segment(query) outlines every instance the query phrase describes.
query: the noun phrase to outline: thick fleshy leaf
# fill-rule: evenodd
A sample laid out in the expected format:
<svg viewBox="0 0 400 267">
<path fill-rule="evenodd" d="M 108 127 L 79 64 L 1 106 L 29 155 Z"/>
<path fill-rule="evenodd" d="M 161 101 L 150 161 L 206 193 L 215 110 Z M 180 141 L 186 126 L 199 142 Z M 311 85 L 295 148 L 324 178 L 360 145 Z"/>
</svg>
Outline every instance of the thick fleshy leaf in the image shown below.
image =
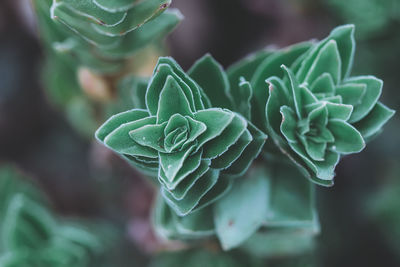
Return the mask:
<svg viewBox="0 0 400 267">
<path fill-rule="evenodd" d="M 173 71 L 173 75 L 180 84 L 183 89 L 183 85 L 187 85 L 191 92 L 191 94 L 193 98 L 193 111 L 204 109 L 204 103 L 203 105 L 201 90 L 195 81 L 188 76 L 174 59 L 169 57 L 160 57 L 157 65 L 164 64 L 168 65 Z M 189 98 L 187 94 L 188 100 Z"/>
<path fill-rule="evenodd" d="M 106 136 L 123 124 L 134 121 L 142 119 L 148 117 L 149 114 L 146 110 L 134 109 L 132 110 L 131 110 L 114 115 L 111 117 L 96 131 L 95 136 L 99 141 L 103 142 Z"/>
<path fill-rule="evenodd" d="M 228 169 L 224 170 L 224 174 L 236 176 L 242 176 L 248 169 L 252 163 L 254 159 L 256 159 L 265 143 L 266 139 L 267 139 L 267 135 L 261 131 L 259 129 L 249 122 L 248 123 L 248 130 L 251 132 L 252 140 L 249 145 L 247 145 L 245 149 L 240 156 L 236 161 L 232 163 Z"/>
<path fill-rule="evenodd" d="M 177 229 L 181 235 L 182 234 L 192 237 L 198 237 L 203 239 L 205 237 L 210 236 L 215 234 L 214 224 L 213 217 L 213 210 L 212 205 L 208 207 L 194 212 L 186 216 L 182 217 L 176 217 L 177 223 Z"/>
<path fill-rule="evenodd" d="M 281 132 L 287 140 L 289 142 L 297 142 L 296 132 L 297 130 L 297 122 L 295 113 L 292 109 L 287 106 L 283 106 L 279 109 L 282 115 L 282 122 L 280 128 Z"/>
<path fill-rule="evenodd" d="M 264 123 L 268 129 L 269 134 L 275 134 L 275 136 L 279 135 L 281 123 L 282 119 L 280 115 L 280 110 L 281 106 L 287 105 L 288 106 L 292 106 L 293 100 L 290 98 L 288 90 L 284 84 L 283 84 L 282 80 L 276 77 L 273 77 L 268 80 L 269 86 L 270 95 L 266 104 L 265 112 L 266 114 L 266 121 Z"/>
<path fill-rule="evenodd" d="M 188 75 L 199 84 L 205 93 L 209 98 L 213 107 L 232 108 L 232 100 L 230 94 L 230 87 L 228 79 L 222 67 L 210 54 L 207 54 L 195 62 L 193 66 L 188 70 Z"/>
<path fill-rule="evenodd" d="M 234 145 L 230 146 L 228 150 L 226 152 L 214 159 L 212 161 L 211 167 L 215 169 L 225 169 L 227 168 L 239 158 L 245 149 L 248 145 L 253 139 L 249 131 L 246 129 L 239 138 Z"/>
<path fill-rule="evenodd" d="M 221 176 L 215 186 L 203 197 L 195 208 L 192 212 L 194 212 L 202 209 L 216 202 L 223 197 L 226 193 L 230 191 L 233 182 L 229 177 Z"/>
<path fill-rule="evenodd" d="M 346 78 L 350 73 L 353 62 L 354 54 L 355 50 L 354 31 L 354 25 L 344 25 L 336 28 L 332 31 L 328 37 L 318 43 L 314 47 L 308 54 L 301 64 L 301 66 L 297 73 L 297 77 L 301 82 L 304 81 L 311 67 L 314 63 L 320 51 L 328 42 L 332 41 L 336 42 L 338 53 L 340 57 L 341 67 L 340 74 L 341 72 L 341 79 Z M 326 67 L 330 65 L 324 66 Z"/>
<path fill-rule="evenodd" d="M 328 73 L 324 73 L 321 75 L 311 84 L 310 89 L 312 93 L 316 94 L 320 93 L 327 94 L 334 93 L 335 91 L 335 85 L 332 77 L 333 76 Z"/>
<path fill-rule="evenodd" d="M 90 22 L 95 22 L 96 24 L 103 25 L 112 26 L 121 23 L 125 19 L 127 15 L 125 11 L 115 12 L 108 12 L 103 9 L 99 8 L 96 4 L 93 3 L 93 0 L 82 0 L 78 1 L 70 0 L 61 0 L 57 1 L 57 5 L 64 5 L 73 11 L 77 17 L 81 17 L 85 18 Z"/>
<path fill-rule="evenodd" d="M 326 102 L 326 106 L 328 111 L 328 115 L 330 119 L 337 119 L 341 120 L 346 121 L 350 118 L 351 115 L 353 110 L 353 106 L 349 105 L 332 103 L 333 102 Z"/>
<path fill-rule="evenodd" d="M 193 112 L 194 108 L 193 95 L 191 90 L 188 85 L 183 82 L 174 72 L 173 74 L 173 69 L 170 65 L 166 64 L 160 64 L 161 57 L 158 64 L 155 69 L 155 73 L 150 81 L 148 88 L 146 92 L 146 105 L 148 110 L 151 115 L 157 115 L 160 99 L 160 95 L 165 85 L 166 81 L 168 77 L 172 76 L 179 85 L 189 103 L 191 109 Z"/>
<path fill-rule="evenodd" d="M 322 161 L 324 160 L 325 152 L 327 147 L 327 143 L 325 142 L 315 142 L 306 137 L 304 138 L 299 139 L 305 142 L 302 142 L 308 155 L 310 156 L 312 160 L 317 161 Z"/>
<path fill-rule="evenodd" d="M 204 153 L 203 157 L 212 159 L 219 156 L 228 150 L 230 146 L 234 145 L 246 129 L 247 127 L 247 122 L 244 118 L 237 114 L 236 114 L 231 122 L 218 137 L 215 138 L 204 144 Z"/>
<path fill-rule="evenodd" d="M 168 184 L 165 184 L 167 189 L 175 199 L 180 200 L 184 198 L 188 192 L 204 174 L 208 171 L 210 164 L 210 160 L 205 159 L 207 160 L 201 160 L 199 165 L 197 169 L 185 177 L 184 178 L 179 184 L 177 184 L 175 188 L 171 187 L 169 189 Z M 164 183 L 163 179 L 161 182 Z"/>
<path fill-rule="evenodd" d="M 356 129 L 360 132 L 364 139 L 372 136 L 377 133 L 390 118 L 394 115 L 395 111 L 378 102 L 368 115 L 354 125 Z"/>
<path fill-rule="evenodd" d="M 382 91 L 383 81 L 373 76 L 360 76 L 356 77 L 352 77 L 345 81 L 347 83 L 366 84 L 366 89 L 365 93 L 362 98 L 360 104 L 355 106 L 351 117 L 349 120 L 350 124 L 356 122 L 360 120 L 364 117 L 370 112 L 377 102 L 380 96 Z"/>
<path fill-rule="evenodd" d="M 121 154 L 125 154 L 135 156 L 141 156 L 155 158 L 158 156 L 157 151 L 151 148 L 142 146 L 135 142 L 133 140 L 129 135 L 130 132 L 134 130 L 149 124 L 155 124 L 157 118 L 153 117 L 148 117 L 123 124 L 107 135 L 104 140 L 104 144 L 108 147 L 117 152 Z"/>
<path fill-rule="evenodd" d="M 192 146 L 185 150 L 172 153 L 159 153 L 160 165 L 165 175 L 165 176 L 169 182 L 174 182 L 178 173 L 184 165 L 185 161 L 196 148 L 195 146 Z"/>
<path fill-rule="evenodd" d="M 176 80 L 172 76 L 168 76 L 166 80 L 165 84 L 160 94 L 157 113 L 157 123 L 161 124 L 162 123 L 168 121 L 173 114 L 178 114 L 192 116 L 192 113 L 190 108 L 190 104 L 183 91 Z"/>
<path fill-rule="evenodd" d="M 201 170 L 198 170 L 202 162 L 202 155 L 203 151 L 199 150 L 198 152 L 194 154 L 189 156 L 185 161 L 183 165 L 174 178 L 174 179 L 171 180 L 167 177 L 163 167 L 159 168 L 159 181 L 169 190 L 174 190 L 181 182 L 185 181 L 188 177 L 190 175 L 193 173 L 197 176 Z"/>
<path fill-rule="evenodd" d="M 287 227 L 300 228 L 312 224 L 316 217 L 317 212 L 315 205 L 315 186 L 301 176 L 296 168 L 290 164 L 282 163 L 277 163 L 270 167 L 268 178 L 270 181 L 270 203 L 267 216 L 264 223 L 265 227 Z"/>
<path fill-rule="evenodd" d="M 135 129 L 129 132 L 129 136 L 133 139 L 133 141 L 140 145 L 152 148 L 160 152 L 165 152 L 162 142 L 163 135 L 165 126 L 166 126 L 166 122 L 162 123 L 164 124 L 154 124 L 146 125 L 137 129 Z"/>
<path fill-rule="evenodd" d="M 308 71 L 304 81 L 311 84 L 320 76 L 325 73 L 329 73 L 333 80 L 335 84 L 338 84 L 341 78 L 341 61 L 337 44 L 334 40 L 329 40 L 321 49 L 315 60 Z"/>
<path fill-rule="evenodd" d="M 299 84 L 295 76 L 292 71 L 288 68 L 286 66 L 282 65 L 282 69 L 284 70 L 288 77 L 290 82 L 290 89 L 293 97 L 295 110 L 298 118 L 301 119 L 305 117 L 305 113 L 304 115 L 305 110 L 305 106 L 317 103 L 317 98 L 305 87 Z"/>
<path fill-rule="evenodd" d="M 197 112 L 193 116 L 195 120 L 203 123 L 206 125 L 207 129 L 202 135 L 198 137 L 198 147 L 200 147 L 207 142 L 213 139 L 221 134 L 227 126 L 231 123 L 235 116 L 235 114 L 231 112 L 222 109 L 212 108 L 213 109 L 202 110 Z"/>
<path fill-rule="evenodd" d="M 113 26 L 103 25 L 99 25 L 93 24 L 94 31 L 98 32 L 105 35 L 112 36 L 121 36 L 126 34 L 138 28 L 148 21 L 156 17 L 162 13 L 171 4 L 171 0 L 146 0 L 138 3 L 134 6 L 131 9 L 127 10 L 127 14 L 124 20 L 120 23 L 116 24 Z"/>
<path fill-rule="evenodd" d="M 268 84 L 267 86 L 266 81 L 269 77 L 275 76 L 278 77 L 282 77 L 281 65 L 291 66 L 297 58 L 303 54 L 310 48 L 311 44 L 310 42 L 306 42 L 297 44 L 278 51 L 268 57 L 259 65 L 250 81 L 253 89 L 253 98 L 254 102 L 252 106 L 252 114 L 253 118 L 259 117 L 261 121 L 265 121 L 264 114 L 265 104 L 269 96 Z M 260 124 L 256 122 L 255 124 L 260 127 Z"/>
<path fill-rule="evenodd" d="M 352 68 L 355 50 L 355 46 L 354 31 L 355 27 L 352 23 L 347 25 L 339 26 L 332 30 L 328 39 L 330 38 L 336 40 L 337 45 L 341 59 L 341 64 L 342 72 L 341 70 L 342 79 L 350 75 L 351 68 Z"/>
<path fill-rule="evenodd" d="M 109 12 L 113 12 L 126 11 L 131 8 L 136 4 L 136 1 L 128 0 L 93 0 L 94 3 L 102 9 L 103 9 Z"/>
<path fill-rule="evenodd" d="M 335 138 L 334 144 L 331 149 L 339 153 L 347 154 L 350 153 L 356 153 L 361 151 L 365 147 L 365 143 L 363 139 L 361 134 L 352 126 L 346 122 L 339 120 L 331 119 L 329 122 L 328 128 L 332 133 Z"/>
<path fill-rule="evenodd" d="M 170 207 L 180 216 L 184 216 L 189 214 L 199 203 L 202 197 L 204 197 L 218 181 L 219 172 L 216 170 L 210 169 L 196 182 L 196 186 L 192 187 L 186 195 L 182 200 L 177 200 L 172 196 L 170 192 L 162 188 L 161 192 L 164 198 Z"/>
<path fill-rule="evenodd" d="M 250 82 L 246 81 L 243 77 L 241 77 L 236 94 L 237 94 L 237 98 L 233 99 L 235 108 L 235 112 L 236 111 L 242 115 L 247 119 L 250 120 L 251 118 L 251 102 L 253 89 L 252 88 Z"/>
<path fill-rule="evenodd" d="M 98 49 L 97 52 L 107 58 L 114 59 L 123 60 L 132 55 L 139 50 L 143 48 L 150 43 L 161 39 L 165 37 L 168 33 L 172 31 L 183 18 L 182 14 L 176 9 L 169 9 L 162 14 L 155 18 L 149 21 L 139 28 L 134 31 L 129 32 L 129 33 L 122 37 L 117 38 L 122 38 L 119 43 L 115 46 L 106 47 L 103 49 Z"/>
<path fill-rule="evenodd" d="M 366 91 L 366 85 L 364 84 L 354 84 L 348 83 L 336 87 L 336 94 L 341 96 L 344 104 L 346 104 L 356 106 L 360 104 Z"/>
<path fill-rule="evenodd" d="M 222 198 L 215 204 L 214 211 L 214 216 L 216 231 L 218 237 L 224 250 L 228 250 L 238 246 L 258 230 L 267 216 L 269 203 L 268 202 L 270 192 L 269 191 L 269 184 L 263 172 L 259 170 L 256 172 L 250 172 L 247 178 L 236 181 L 229 193 Z"/>
</svg>

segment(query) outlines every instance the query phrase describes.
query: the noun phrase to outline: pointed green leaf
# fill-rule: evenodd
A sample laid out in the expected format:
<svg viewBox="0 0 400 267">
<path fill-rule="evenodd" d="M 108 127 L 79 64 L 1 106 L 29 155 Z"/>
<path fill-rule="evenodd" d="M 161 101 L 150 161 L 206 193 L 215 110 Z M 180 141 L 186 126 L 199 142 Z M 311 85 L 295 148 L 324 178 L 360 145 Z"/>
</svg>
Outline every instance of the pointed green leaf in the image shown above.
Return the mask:
<svg viewBox="0 0 400 267">
<path fill-rule="evenodd" d="M 365 147 L 365 143 L 363 139 L 361 134 L 352 126 L 346 122 L 339 120 L 331 119 L 328 125 L 328 129 L 331 131 L 335 138 L 335 142 L 331 149 L 339 153 L 347 154 L 352 153 L 357 153 L 361 151 Z"/>
<path fill-rule="evenodd" d="M 186 195 L 182 200 L 176 200 L 168 191 L 163 188 L 161 190 L 162 195 L 170 207 L 176 212 L 178 216 L 184 216 L 189 214 L 199 203 L 202 197 L 204 197 L 218 181 L 219 172 L 217 170 L 209 169 L 196 183 L 189 191 Z"/>
<path fill-rule="evenodd" d="M 378 102 L 368 115 L 354 125 L 356 129 L 360 132 L 364 139 L 374 135 L 374 134 L 378 132 L 389 119 L 394 115 L 395 111 Z"/>
<path fill-rule="evenodd" d="M 335 85 L 331 75 L 328 73 L 324 73 L 318 77 L 311 85 L 309 90 L 315 94 L 322 93 L 327 94 L 336 92 L 335 91 Z"/>
<path fill-rule="evenodd" d="M 124 20 L 120 23 L 116 24 L 113 26 L 103 25 L 99 25 L 93 24 L 94 31 L 98 32 L 104 35 L 112 36 L 116 36 L 116 37 L 124 35 L 138 28 L 150 20 L 155 18 L 159 15 L 171 4 L 171 0 L 146 0 L 138 3 L 134 6 L 131 9 L 127 10 L 127 14 Z"/>
<path fill-rule="evenodd" d="M 248 145 L 253 139 L 249 131 L 246 129 L 242 134 L 235 144 L 230 147 L 229 148 L 226 152 L 214 159 L 212 161 L 211 167 L 215 169 L 225 169 L 227 168 L 240 157 L 243 152 Z"/>
<path fill-rule="evenodd" d="M 252 136 L 252 140 L 249 145 L 247 145 L 245 149 L 240 156 L 228 169 L 224 170 L 224 174 L 232 175 L 237 176 L 241 176 L 245 173 L 252 163 L 254 159 L 256 159 L 265 143 L 266 139 L 267 139 L 267 135 L 261 131 L 248 121 L 248 129 Z"/>
<path fill-rule="evenodd" d="M 228 79 L 222 67 L 210 54 L 207 54 L 195 62 L 193 66 L 187 72 L 190 77 L 197 82 L 206 94 L 210 99 L 212 106 L 216 107 L 227 108 L 232 109 L 232 100 L 230 94 L 230 87 Z"/>
<path fill-rule="evenodd" d="M 378 100 L 380 96 L 382 91 L 383 81 L 373 76 L 360 76 L 356 77 L 352 77 L 345 81 L 347 83 L 366 84 L 366 89 L 365 93 L 362 98 L 360 104 L 355 106 L 351 117 L 348 121 L 352 123 L 359 121 L 369 113 L 375 105 Z"/>
<path fill-rule="evenodd" d="M 142 146 L 135 142 L 133 140 L 129 135 L 129 132 L 149 124 L 155 124 L 157 118 L 153 117 L 148 117 L 134 121 L 126 123 L 121 125 L 106 136 L 104 140 L 104 144 L 108 147 L 120 154 L 125 154 L 135 156 L 142 156 L 154 158 L 158 157 L 157 151 L 151 148 Z"/>
<path fill-rule="evenodd" d="M 236 181 L 230 192 L 221 199 L 215 204 L 214 213 L 216 232 L 219 239 L 224 250 L 228 250 L 238 246 L 258 230 L 267 216 L 268 208 L 269 188 L 269 184 L 263 172 L 258 171 L 258 172 L 249 173 L 247 178 Z"/>
<path fill-rule="evenodd" d="M 202 135 L 198 137 L 198 147 L 200 147 L 207 142 L 215 138 L 221 134 L 227 126 L 231 123 L 235 116 L 235 114 L 226 110 L 214 108 L 211 109 L 203 110 L 199 111 L 194 114 L 194 119 L 205 124 L 207 129 Z"/>
<path fill-rule="evenodd" d="M 355 84 L 347 83 L 336 87 L 336 94 L 340 95 L 342 98 L 344 104 L 346 104 L 356 106 L 360 104 L 366 91 L 366 85 L 364 84 Z"/>
<path fill-rule="evenodd" d="M 163 168 L 159 168 L 159 180 L 169 191 L 174 190 L 179 186 L 180 187 L 184 186 L 186 179 L 189 177 L 187 176 L 197 175 L 203 171 L 199 170 L 199 168 L 205 166 L 201 166 L 202 162 L 202 154 L 203 152 L 204 151 L 200 150 L 194 154 L 190 155 L 185 161 L 182 167 L 178 172 L 174 178 L 175 179 L 171 180 L 167 177 Z M 184 183 L 183 185 L 180 183 Z"/>
<path fill-rule="evenodd" d="M 160 57 L 159 60 L 158 65 L 165 64 L 169 66 L 173 71 L 173 75 L 175 78 L 180 84 L 183 89 L 185 84 L 189 89 L 193 99 L 191 102 L 193 102 L 193 111 L 204 109 L 204 103 L 203 105 L 201 90 L 195 81 L 188 76 L 174 59 L 169 57 Z M 189 96 L 187 95 L 187 96 L 189 100 Z"/>
<path fill-rule="evenodd" d="M 237 114 L 236 114 L 231 122 L 218 137 L 215 138 L 204 144 L 204 153 L 203 157 L 212 159 L 219 156 L 229 149 L 233 145 L 234 145 L 246 129 L 247 127 L 247 122 L 244 118 Z"/>
<path fill-rule="evenodd" d="M 326 102 L 326 106 L 328 111 L 328 115 L 330 119 L 337 119 L 341 120 L 346 121 L 350 118 L 351 115 L 353 110 L 353 106 L 349 105 L 332 103 L 333 102 Z"/>
<path fill-rule="evenodd" d="M 148 117 L 149 113 L 145 110 L 133 109 L 134 110 L 129 110 L 112 116 L 96 131 L 95 135 L 96 139 L 102 142 L 103 142 L 107 135 L 123 124 L 135 121 Z"/>
<path fill-rule="evenodd" d="M 162 123 L 169 120 L 172 115 L 176 114 L 180 114 L 184 116 L 186 115 L 191 116 L 192 114 L 189 102 L 181 88 L 174 78 L 172 76 L 168 76 L 166 80 L 165 84 L 160 94 L 157 113 L 157 123 L 161 124 Z"/>
<path fill-rule="evenodd" d="M 311 84 L 320 76 L 325 73 L 329 73 L 333 80 L 335 84 L 338 84 L 341 78 L 341 61 L 338 49 L 337 44 L 334 40 L 329 40 L 327 44 L 322 47 L 318 55 L 310 68 L 306 77 L 305 78 L 305 82 Z"/>
<path fill-rule="evenodd" d="M 168 184 L 165 183 L 166 187 L 166 191 L 167 189 L 175 199 L 180 200 L 184 198 L 188 192 L 196 183 L 209 169 L 210 164 L 210 160 L 201 160 L 199 166 L 195 170 L 195 171 L 186 176 L 179 184 L 177 184 L 175 188 L 171 187 L 169 189 Z M 161 180 L 162 184 L 163 183 L 165 182 Z"/>
<path fill-rule="evenodd" d="M 190 155 L 196 147 L 192 146 L 187 149 L 182 151 L 181 151 L 170 153 L 159 153 L 160 163 L 160 165 L 162 169 L 165 174 L 165 176 L 169 182 L 174 182 L 178 173 L 184 165 L 185 161 Z"/>
<path fill-rule="evenodd" d="M 296 132 L 297 130 L 297 122 L 294 111 L 290 108 L 287 106 L 283 106 L 279 109 L 282 115 L 282 122 L 280 128 L 281 132 L 288 142 L 297 142 Z"/>
<path fill-rule="evenodd" d="M 129 132 L 129 136 L 133 139 L 133 141 L 140 145 L 152 148 L 160 152 L 165 152 L 162 141 L 164 132 L 164 129 L 166 125 L 166 121 L 162 124 L 154 124 L 146 125 L 137 129 L 135 129 Z"/>
</svg>

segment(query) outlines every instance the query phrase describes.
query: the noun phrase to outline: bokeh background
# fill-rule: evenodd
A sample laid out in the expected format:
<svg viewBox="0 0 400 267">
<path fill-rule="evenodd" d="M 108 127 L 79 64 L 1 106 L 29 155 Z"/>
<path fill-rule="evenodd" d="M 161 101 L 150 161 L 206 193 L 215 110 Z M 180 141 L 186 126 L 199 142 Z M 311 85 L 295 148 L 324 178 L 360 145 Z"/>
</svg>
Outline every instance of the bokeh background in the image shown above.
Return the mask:
<svg viewBox="0 0 400 267">
<path fill-rule="evenodd" d="M 89 218 L 107 218 L 126 232 L 125 251 L 121 251 L 121 266 L 145 266 L 149 260 L 149 253 L 157 246 L 148 224 L 149 210 L 152 199 L 152 189 L 141 180 L 138 174 L 118 158 L 98 146 L 95 141 L 84 138 L 71 127 L 62 112 L 50 102 L 43 87 L 41 72 L 45 55 L 37 33 L 35 17 L 28 0 L 1 0 L 0 5 L 0 164 L 13 163 L 31 176 L 48 195 L 59 214 Z M 183 0 L 173 0 L 173 6 L 179 8 L 186 18 L 167 40 L 168 51 L 186 70 L 198 58 L 208 52 L 226 67 L 253 51 L 271 45 L 280 47 L 312 38 L 322 39 L 337 25 L 351 23 L 356 25 L 357 48 L 353 71 L 353 75 L 372 74 L 384 80 L 383 102 L 391 108 L 400 110 L 400 0 Z M 383 134 L 369 145 L 362 153 L 347 157 L 338 167 L 335 187 L 329 188 L 319 188 L 317 201 L 322 229 L 314 252 L 301 257 L 302 261 L 325 267 L 350 266 L 400 266 L 400 118 L 397 114 L 385 127 Z"/>
</svg>

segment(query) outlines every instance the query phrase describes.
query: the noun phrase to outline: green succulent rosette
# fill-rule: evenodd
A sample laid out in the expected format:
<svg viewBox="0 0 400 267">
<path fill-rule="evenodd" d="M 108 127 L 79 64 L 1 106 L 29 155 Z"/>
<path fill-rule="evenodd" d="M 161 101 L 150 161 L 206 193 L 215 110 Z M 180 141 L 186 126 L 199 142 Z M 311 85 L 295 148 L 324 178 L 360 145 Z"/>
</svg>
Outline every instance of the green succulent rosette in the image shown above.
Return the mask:
<svg viewBox="0 0 400 267">
<path fill-rule="evenodd" d="M 384 124 L 393 116 L 394 112 L 378 101 L 382 91 L 383 82 L 373 76 L 350 76 L 355 49 L 354 32 L 354 25 L 344 25 L 333 30 L 327 38 L 319 42 L 307 42 L 298 44 L 276 51 L 262 51 L 241 61 L 227 70 L 232 84 L 241 76 L 249 80 L 253 90 L 252 121 L 259 127 L 271 135 L 274 142 L 282 152 L 294 161 L 312 181 L 322 185 L 332 185 L 335 167 L 339 161 L 340 155 L 356 153 L 362 150 L 364 143 L 370 140 L 380 133 Z M 267 145 L 266 152 L 275 153 L 274 149 Z M 285 65 L 285 73 L 281 69 L 281 65 Z"/>
<path fill-rule="evenodd" d="M 210 106 L 216 99 L 207 97 L 205 88 L 209 89 L 208 85 L 201 87 L 197 82 L 184 72 L 176 62 L 170 58 L 160 58 L 145 93 L 145 103 L 146 109 L 134 109 L 114 115 L 99 128 L 96 133 L 96 138 L 105 145 L 121 155 L 136 167 L 150 175 L 156 176 L 161 187 L 161 194 L 168 205 L 180 216 L 184 216 L 206 207 L 217 200 L 231 187 L 232 177 L 243 174 L 259 153 L 267 136 L 259 130 L 239 114 L 228 109 Z M 196 71 L 192 70 L 193 77 Z M 198 69 L 198 65 L 193 68 Z"/>
<path fill-rule="evenodd" d="M 340 155 L 360 152 L 365 146 L 365 142 L 358 130 L 348 122 L 353 111 L 353 106 L 340 103 L 336 103 L 324 100 L 320 100 L 305 86 L 299 84 L 290 69 L 283 67 L 286 72 L 291 85 L 288 88 L 280 78 L 273 77 L 268 80 L 270 84 L 270 95 L 266 105 L 266 114 L 269 130 L 274 136 L 274 140 L 281 149 L 297 162 L 302 162 L 309 172 L 315 175 L 313 181 L 323 185 L 330 185 L 334 176 L 334 169 L 339 161 Z"/>
</svg>

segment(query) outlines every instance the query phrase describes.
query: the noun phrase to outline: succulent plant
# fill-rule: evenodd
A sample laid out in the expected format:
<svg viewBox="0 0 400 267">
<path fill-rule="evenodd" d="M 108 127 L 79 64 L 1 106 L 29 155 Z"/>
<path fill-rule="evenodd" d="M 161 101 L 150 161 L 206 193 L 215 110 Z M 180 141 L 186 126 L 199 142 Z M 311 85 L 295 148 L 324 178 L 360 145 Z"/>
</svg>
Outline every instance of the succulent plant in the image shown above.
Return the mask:
<svg viewBox="0 0 400 267">
<path fill-rule="evenodd" d="M 35 3 L 42 12 L 56 22 L 56 25 L 48 25 L 50 20 L 42 18 L 42 27 L 48 40 L 56 51 L 63 54 L 68 54 L 74 58 L 79 65 L 88 67 L 99 72 L 114 72 L 119 69 L 127 58 L 137 51 L 155 40 L 160 40 L 175 27 L 182 17 L 177 10 L 166 11 L 170 4 L 171 0 L 147 0 L 136 3 L 123 1 L 103 1 L 85 0 L 81 1 L 61 0 L 53 1 L 49 8 L 50 0 L 36 0 Z"/>
<path fill-rule="evenodd" d="M 249 253 L 264 257 L 279 254 L 295 254 L 310 250 L 313 246 L 313 237 L 319 233 L 319 225 L 315 205 L 314 186 L 306 180 L 298 177 L 298 170 L 289 163 L 281 163 L 270 165 L 266 164 L 268 168 L 260 166 L 251 168 L 243 178 L 235 180 L 230 191 L 224 196 L 213 204 L 183 217 L 176 214 L 160 196 L 157 200 L 153 216 L 155 229 L 159 235 L 167 239 L 188 241 L 218 238 L 224 251 L 238 248 Z M 281 246 L 276 247 L 277 241 Z"/>
<path fill-rule="evenodd" d="M 234 80 L 242 74 L 250 80 L 254 95 L 252 111 L 252 116 L 261 118 L 252 121 L 259 127 L 271 135 L 272 139 L 282 152 L 294 161 L 310 179 L 319 184 L 332 186 L 335 167 L 339 161 L 340 155 L 359 152 L 363 149 L 365 143 L 380 133 L 382 126 L 393 116 L 394 111 L 388 108 L 378 101 L 382 90 L 382 81 L 372 76 L 358 76 L 350 77 L 355 48 L 353 24 L 335 28 L 326 39 L 316 43 L 308 42 L 292 46 L 275 52 L 267 51 L 248 58 L 228 69 L 230 80 Z M 281 65 L 286 65 L 285 72 L 280 71 Z M 270 84 L 267 90 L 266 80 Z M 267 151 L 274 151 L 269 147 Z"/>
<path fill-rule="evenodd" d="M 86 137 L 91 137 L 102 120 L 108 116 L 107 112 L 121 100 L 117 89 L 118 79 L 128 73 L 133 74 L 150 75 L 142 72 L 148 64 L 153 68 L 157 57 L 163 53 L 165 48 L 162 42 L 165 36 L 173 30 L 183 17 L 176 9 L 166 9 L 171 5 L 171 0 L 147 0 L 135 2 L 117 1 L 100 1 L 86 0 L 82 1 L 58 0 L 34 0 L 33 4 L 36 10 L 40 36 L 46 49 L 46 62 L 43 72 L 43 77 L 47 91 L 53 103 L 62 108 L 71 125 L 81 134 Z"/>
<path fill-rule="evenodd" d="M 83 228 L 83 227 L 74 223 L 56 220 L 46 206 L 40 192 L 31 185 L 19 180 L 21 176 L 16 173 L 14 169 L 8 168 L 2 168 L 0 171 L 0 182 L 8 186 L 0 188 L 6 192 L 9 197 L 2 196 L 2 208 L 0 211 L 0 225 L 1 229 L 0 250 L 0 266 L 5 267 L 30 266 L 55 266 L 59 267 L 66 266 L 88 266 L 94 257 L 102 248 L 99 238 Z"/>
<path fill-rule="evenodd" d="M 242 175 L 259 152 L 266 139 L 265 135 L 239 114 L 224 108 L 211 106 L 209 102 L 219 101 L 217 97 L 209 99 L 205 93 L 209 88 L 221 88 L 214 93 L 223 93 L 224 88 L 218 87 L 219 80 L 215 80 L 215 87 L 210 84 L 201 87 L 202 81 L 199 73 L 194 80 L 183 71 L 175 61 L 170 58 L 160 58 L 145 94 L 145 101 L 146 109 L 133 109 L 113 116 L 100 127 L 96 133 L 96 138 L 110 148 L 123 156 L 131 163 L 150 174 L 156 175 L 161 186 L 161 192 L 165 200 L 178 215 L 183 216 L 196 211 L 214 202 L 228 190 L 233 180 L 227 176 Z M 194 77 L 201 65 L 204 60 L 200 60 L 193 68 L 191 72 Z M 211 64 L 215 68 L 214 61 L 207 60 Z M 243 153 L 247 157 L 240 157 Z"/>
</svg>

